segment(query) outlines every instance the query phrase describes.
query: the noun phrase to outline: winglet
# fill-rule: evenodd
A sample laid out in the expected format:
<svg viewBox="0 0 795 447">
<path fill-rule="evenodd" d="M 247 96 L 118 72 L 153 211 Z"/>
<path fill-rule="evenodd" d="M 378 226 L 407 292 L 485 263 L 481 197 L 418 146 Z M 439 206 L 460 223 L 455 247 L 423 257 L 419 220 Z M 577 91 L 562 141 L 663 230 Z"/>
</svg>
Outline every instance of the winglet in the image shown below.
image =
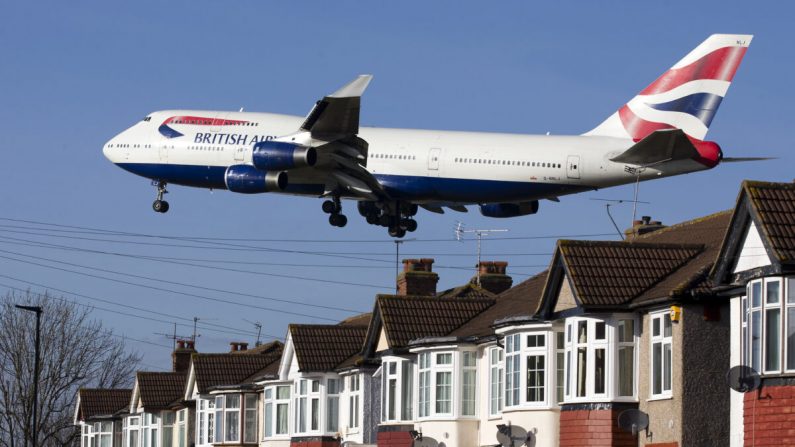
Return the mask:
<svg viewBox="0 0 795 447">
<path fill-rule="evenodd" d="M 363 93 L 372 79 L 372 75 L 364 74 L 365 75 L 360 75 L 355 79 L 333 93 L 329 97 L 337 98 L 360 97 Z"/>
</svg>

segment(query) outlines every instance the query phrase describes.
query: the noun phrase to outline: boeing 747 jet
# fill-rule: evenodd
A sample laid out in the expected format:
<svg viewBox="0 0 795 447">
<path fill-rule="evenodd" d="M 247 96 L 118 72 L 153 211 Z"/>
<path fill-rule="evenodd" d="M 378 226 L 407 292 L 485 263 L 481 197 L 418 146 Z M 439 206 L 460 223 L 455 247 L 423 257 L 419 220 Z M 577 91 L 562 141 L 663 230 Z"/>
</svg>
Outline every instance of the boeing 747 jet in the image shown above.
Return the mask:
<svg viewBox="0 0 795 447">
<path fill-rule="evenodd" d="M 317 102 L 306 117 L 266 113 L 178 110 L 155 111 L 104 145 L 104 156 L 124 170 L 152 180 L 158 191 L 152 209 L 165 214 L 170 204 L 163 199 L 168 184 L 217 189 L 246 194 L 277 193 L 323 198 L 322 208 L 332 226 L 343 227 L 347 222 L 341 199 L 356 200 L 358 211 L 369 223 L 386 227 L 392 237 L 402 237 L 418 227 L 414 217 L 420 207 L 439 214 L 446 208 L 466 212 L 466 206 L 477 205 L 484 216 L 502 218 L 536 214 L 541 199 L 557 201 L 560 196 L 658 178 L 711 169 L 723 161 L 745 161 L 760 158 L 724 158 L 719 145 L 704 138 L 751 41 L 752 35 L 712 35 L 590 132 L 574 136 L 557 136 L 359 127 L 361 97 L 372 77 L 364 74 Z"/>
</svg>

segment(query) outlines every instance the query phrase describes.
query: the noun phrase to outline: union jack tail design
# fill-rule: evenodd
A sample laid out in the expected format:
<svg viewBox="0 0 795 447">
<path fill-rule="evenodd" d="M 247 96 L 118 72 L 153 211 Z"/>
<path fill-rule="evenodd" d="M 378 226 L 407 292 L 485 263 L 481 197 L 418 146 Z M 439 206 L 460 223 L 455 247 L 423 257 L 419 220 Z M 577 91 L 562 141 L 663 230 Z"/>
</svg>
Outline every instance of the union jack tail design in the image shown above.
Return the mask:
<svg viewBox="0 0 795 447">
<path fill-rule="evenodd" d="M 707 39 L 597 127 L 584 135 L 607 136 L 632 139 L 637 142 L 657 130 L 678 128 L 683 130 L 691 139 L 703 140 L 718 108 L 727 91 L 753 36 L 749 35 L 714 34 Z"/>
</svg>

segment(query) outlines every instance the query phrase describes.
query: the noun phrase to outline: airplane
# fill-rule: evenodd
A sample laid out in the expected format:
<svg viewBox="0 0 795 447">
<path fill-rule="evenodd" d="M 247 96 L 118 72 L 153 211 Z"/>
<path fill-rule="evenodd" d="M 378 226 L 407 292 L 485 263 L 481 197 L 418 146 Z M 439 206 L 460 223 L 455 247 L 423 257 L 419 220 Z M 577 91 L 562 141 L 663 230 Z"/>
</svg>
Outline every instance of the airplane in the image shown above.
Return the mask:
<svg viewBox="0 0 795 447">
<path fill-rule="evenodd" d="M 402 237 L 418 228 L 414 217 L 420 208 L 442 214 L 445 208 L 466 213 L 466 206 L 477 205 L 484 216 L 499 218 L 529 215 L 538 212 L 540 199 L 558 201 L 561 196 L 710 169 L 722 162 L 760 160 L 764 157 L 727 158 L 717 143 L 704 139 L 753 36 L 716 34 L 708 38 L 598 126 L 582 135 L 562 136 L 359 127 L 361 97 L 373 76 L 361 75 L 338 90 L 316 102 L 306 117 L 266 113 L 178 110 L 155 111 L 107 142 L 103 148 L 104 155 L 120 168 L 151 180 L 158 192 L 152 209 L 163 214 L 169 210 L 169 203 L 163 199 L 168 184 L 217 189 L 246 194 L 278 193 L 325 198 L 322 208 L 332 226 L 343 227 L 347 224 L 340 199 L 356 200 L 358 211 L 371 224 L 387 227 L 391 237 Z"/>
</svg>

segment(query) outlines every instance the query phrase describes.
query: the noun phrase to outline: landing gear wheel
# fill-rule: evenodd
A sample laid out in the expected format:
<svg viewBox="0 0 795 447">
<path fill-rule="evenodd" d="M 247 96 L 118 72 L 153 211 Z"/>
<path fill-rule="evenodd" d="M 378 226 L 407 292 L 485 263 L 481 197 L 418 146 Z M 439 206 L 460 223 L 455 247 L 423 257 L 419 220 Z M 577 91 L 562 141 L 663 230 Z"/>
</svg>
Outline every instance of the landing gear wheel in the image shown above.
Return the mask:
<svg viewBox="0 0 795 447">
<path fill-rule="evenodd" d="M 418 225 L 416 220 L 412 219 L 404 219 L 401 225 L 405 230 L 409 232 L 413 232 L 417 230 Z"/>
<path fill-rule="evenodd" d="M 169 205 L 167 201 L 161 200 L 155 200 L 152 206 L 154 211 L 160 213 L 166 213 L 169 209 Z"/>
<path fill-rule="evenodd" d="M 331 214 L 329 217 L 329 222 L 332 226 L 341 227 L 339 228 L 346 226 L 347 222 L 347 218 L 345 215 L 341 214 Z"/>
<path fill-rule="evenodd" d="M 367 223 L 373 225 L 378 225 L 380 220 L 379 216 L 374 214 L 367 214 L 366 219 Z"/>
<path fill-rule="evenodd" d="M 390 236 L 393 237 L 398 238 L 402 238 L 406 235 L 406 230 L 403 229 L 398 227 L 390 227 L 388 231 Z"/>
<path fill-rule="evenodd" d="M 324 213 L 330 214 L 339 213 L 341 207 L 338 204 L 331 200 L 327 200 L 322 203 L 322 209 Z"/>
</svg>

